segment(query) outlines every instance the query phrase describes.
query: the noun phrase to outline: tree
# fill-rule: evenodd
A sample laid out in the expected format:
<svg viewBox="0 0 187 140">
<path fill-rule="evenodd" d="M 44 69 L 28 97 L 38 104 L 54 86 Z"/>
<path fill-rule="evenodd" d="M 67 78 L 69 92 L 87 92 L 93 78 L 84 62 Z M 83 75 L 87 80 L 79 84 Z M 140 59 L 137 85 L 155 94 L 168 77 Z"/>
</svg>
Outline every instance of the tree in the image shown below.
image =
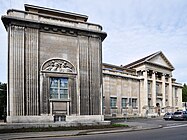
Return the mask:
<svg viewBox="0 0 187 140">
<path fill-rule="evenodd" d="M 187 102 L 187 85 L 185 83 L 182 90 L 182 100 L 183 102 Z"/>
<path fill-rule="evenodd" d="M 1 83 L 0 81 L 0 119 L 5 119 L 6 113 L 7 99 L 7 84 L 5 83 Z"/>
</svg>

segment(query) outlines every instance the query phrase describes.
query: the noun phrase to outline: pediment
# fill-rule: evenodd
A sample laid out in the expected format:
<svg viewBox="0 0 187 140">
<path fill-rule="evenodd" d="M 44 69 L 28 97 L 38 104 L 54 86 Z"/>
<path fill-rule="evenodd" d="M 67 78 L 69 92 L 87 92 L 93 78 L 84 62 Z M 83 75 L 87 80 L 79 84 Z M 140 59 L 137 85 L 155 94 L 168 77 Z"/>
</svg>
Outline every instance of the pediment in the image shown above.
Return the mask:
<svg viewBox="0 0 187 140">
<path fill-rule="evenodd" d="M 160 53 L 156 55 L 147 60 L 147 62 L 152 63 L 157 65 L 162 66 L 173 69 L 174 68 L 167 58 L 165 57 L 163 53 Z"/>
<path fill-rule="evenodd" d="M 165 56 L 161 51 L 154 53 L 150 55 L 140 59 L 129 64 L 124 66 L 124 68 L 135 68 L 140 66 L 141 65 L 145 65 L 143 64 L 147 63 L 159 66 L 160 67 L 166 68 L 172 70 L 174 70 L 174 68 L 167 58 Z"/>
</svg>

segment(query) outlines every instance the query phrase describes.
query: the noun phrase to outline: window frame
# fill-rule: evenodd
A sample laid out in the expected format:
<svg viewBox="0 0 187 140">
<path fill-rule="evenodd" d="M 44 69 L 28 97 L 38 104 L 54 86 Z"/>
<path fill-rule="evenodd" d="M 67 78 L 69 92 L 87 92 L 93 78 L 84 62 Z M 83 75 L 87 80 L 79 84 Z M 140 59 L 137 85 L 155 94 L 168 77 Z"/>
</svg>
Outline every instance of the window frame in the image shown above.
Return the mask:
<svg viewBox="0 0 187 140">
<path fill-rule="evenodd" d="M 127 108 L 128 106 L 128 98 L 121 98 L 121 107 L 123 108 Z M 124 104 L 123 100 L 126 100 Z"/>
<path fill-rule="evenodd" d="M 69 78 L 67 77 L 49 77 L 49 85 L 50 83 L 49 88 L 49 94 L 50 98 L 48 99 L 53 100 L 64 100 L 69 99 Z M 55 89 L 57 89 L 57 98 L 55 98 L 51 97 L 52 93 L 51 95 L 51 90 L 52 88 Z M 57 85 L 58 83 L 57 87 L 52 87 L 51 86 L 51 80 L 53 79 L 57 79 Z M 65 87 L 61 87 L 61 79 L 66 79 L 67 83 L 67 86 Z M 64 95 L 68 96 L 64 98 L 60 98 L 62 97 L 60 96 L 65 94 L 61 94 L 61 90 L 65 91 L 68 93 Z"/>
<path fill-rule="evenodd" d="M 110 108 L 115 109 L 117 109 L 117 97 L 110 97 Z M 114 101 L 116 102 L 113 102 Z M 115 103 L 115 104 L 114 105 L 114 103 Z"/>
<path fill-rule="evenodd" d="M 132 98 L 132 108 L 137 109 L 138 104 L 137 106 L 137 100 L 138 102 L 137 98 Z M 136 102 L 133 102 L 134 101 Z"/>
</svg>

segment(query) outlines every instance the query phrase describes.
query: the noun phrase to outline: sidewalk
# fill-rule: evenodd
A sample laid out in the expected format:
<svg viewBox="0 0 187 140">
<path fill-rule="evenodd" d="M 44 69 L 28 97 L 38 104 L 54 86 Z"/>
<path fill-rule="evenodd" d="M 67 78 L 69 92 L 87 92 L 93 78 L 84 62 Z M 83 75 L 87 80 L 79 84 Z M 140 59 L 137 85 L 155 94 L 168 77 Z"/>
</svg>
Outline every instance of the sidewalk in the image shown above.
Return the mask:
<svg viewBox="0 0 187 140">
<path fill-rule="evenodd" d="M 83 130 L 65 131 L 58 131 L 40 132 L 34 132 L 16 133 L 10 133 L 0 134 L 0 138 L 1 140 L 6 139 L 19 139 L 36 138 L 59 137 L 71 136 L 82 135 L 93 135 L 98 134 L 115 133 L 125 132 L 136 131 L 144 130 L 157 129 L 162 127 L 163 126 L 150 124 L 135 122 L 121 122 L 117 124 L 126 124 L 130 126 L 129 128 L 113 128 L 101 129 Z"/>
</svg>

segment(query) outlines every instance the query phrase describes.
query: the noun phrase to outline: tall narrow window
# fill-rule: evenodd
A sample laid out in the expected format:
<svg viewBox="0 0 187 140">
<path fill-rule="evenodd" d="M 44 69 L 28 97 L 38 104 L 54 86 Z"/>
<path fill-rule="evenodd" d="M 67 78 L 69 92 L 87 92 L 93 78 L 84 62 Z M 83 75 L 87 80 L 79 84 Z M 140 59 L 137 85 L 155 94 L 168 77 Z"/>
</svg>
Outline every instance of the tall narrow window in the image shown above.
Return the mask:
<svg viewBox="0 0 187 140">
<path fill-rule="evenodd" d="M 121 105 L 122 103 L 122 108 L 126 108 L 127 106 L 128 99 L 126 98 L 122 98 Z"/>
<path fill-rule="evenodd" d="M 112 108 L 116 108 L 117 97 L 110 97 L 110 107 Z"/>
<path fill-rule="evenodd" d="M 67 99 L 68 97 L 68 78 L 60 78 L 52 77 L 54 78 L 50 78 L 50 98 L 53 99 Z"/>
<path fill-rule="evenodd" d="M 148 94 L 151 94 L 151 84 L 152 83 L 148 82 Z"/>
<path fill-rule="evenodd" d="M 158 97 L 159 91 L 159 84 L 156 84 L 156 94 Z"/>
<path fill-rule="evenodd" d="M 148 107 L 152 106 L 151 105 L 151 99 L 148 99 Z"/>
<path fill-rule="evenodd" d="M 102 103 L 104 109 L 105 107 L 105 96 L 103 96 L 103 100 Z"/>
<path fill-rule="evenodd" d="M 177 98 L 178 97 L 177 92 L 177 88 L 175 88 L 175 98 Z"/>
<path fill-rule="evenodd" d="M 136 98 L 132 98 L 132 107 L 135 108 L 137 107 L 137 99 Z"/>
<path fill-rule="evenodd" d="M 129 106 L 132 106 L 132 98 L 129 98 Z"/>
</svg>

